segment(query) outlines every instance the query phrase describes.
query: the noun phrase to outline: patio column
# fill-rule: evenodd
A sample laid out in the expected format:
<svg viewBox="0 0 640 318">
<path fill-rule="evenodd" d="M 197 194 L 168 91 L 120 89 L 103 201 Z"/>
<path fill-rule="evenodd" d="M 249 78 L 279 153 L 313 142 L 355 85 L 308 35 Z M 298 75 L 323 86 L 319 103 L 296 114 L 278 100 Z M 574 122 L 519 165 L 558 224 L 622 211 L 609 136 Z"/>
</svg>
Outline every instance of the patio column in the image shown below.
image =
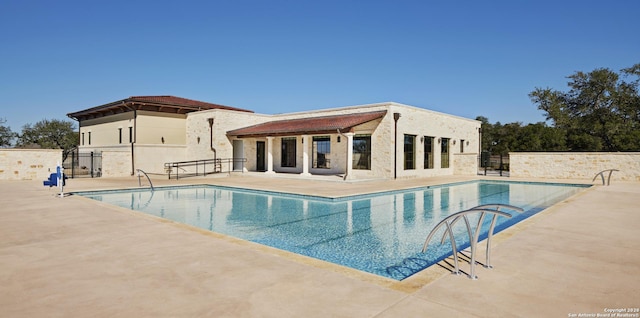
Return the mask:
<svg viewBox="0 0 640 318">
<path fill-rule="evenodd" d="M 273 170 L 273 141 L 274 137 L 269 136 L 265 138 L 267 139 L 267 171 L 264 173 L 271 174 L 276 174 Z"/>
<path fill-rule="evenodd" d="M 310 176 L 309 169 L 309 154 L 310 150 L 309 149 L 310 145 L 309 136 L 307 135 L 302 135 L 303 151 L 303 160 L 302 165 L 303 171 L 301 175 L 306 176 Z"/>
<path fill-rule="evenodd" d="M 343 135 L 347 137 L 347 162 L 345 176 L 344 180 L 349 180 L 353 179 L 352 173 L 353 159 L 353 136 L 356 134 L 352 132 L 343 133 Z"/>
</svg>

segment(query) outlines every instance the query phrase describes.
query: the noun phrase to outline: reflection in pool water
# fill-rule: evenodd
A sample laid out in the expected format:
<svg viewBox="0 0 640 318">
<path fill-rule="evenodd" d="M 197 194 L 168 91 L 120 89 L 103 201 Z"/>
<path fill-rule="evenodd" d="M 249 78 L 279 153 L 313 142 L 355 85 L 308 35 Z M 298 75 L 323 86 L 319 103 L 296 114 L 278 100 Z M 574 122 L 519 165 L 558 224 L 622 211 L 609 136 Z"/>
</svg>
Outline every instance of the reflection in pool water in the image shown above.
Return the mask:
<svg viewBox="0 0 640 318">
<path fill-rule="evenodd" d="M 216 232 L 327 261 L 398 280 L 403 279 L 429 266 L 451 254 L 451 248 L 445 245 L 429 248 L 425 254 L 421 253 L 422 246 L 428 234 L 439 221 L 451 214 L 483 204 L 498 203 L 514 205 L 524 209 L 525 213 L 515 213 L 512 218 L 498 217 L 496 232 L 520 221 L 582 190 L 586 186 L 578 185 L 492 181 L 474 181 L 468 182 L 364 195 L 335 199 L 213 186 L 201 186 L 158 188 L 154 191 L 145 190 L 111 191 L 76 193 L 94 199 Z M 463 222 L 459 222 L 455 232 L 466 232 Z M 491 218 L 487 218 L 482 229 L 487 230 Z M 458 244 L 463 248 L 466 242 L 461 240 Z M 467 234 L 456 237 L 464 238 Z"/>
</svg>

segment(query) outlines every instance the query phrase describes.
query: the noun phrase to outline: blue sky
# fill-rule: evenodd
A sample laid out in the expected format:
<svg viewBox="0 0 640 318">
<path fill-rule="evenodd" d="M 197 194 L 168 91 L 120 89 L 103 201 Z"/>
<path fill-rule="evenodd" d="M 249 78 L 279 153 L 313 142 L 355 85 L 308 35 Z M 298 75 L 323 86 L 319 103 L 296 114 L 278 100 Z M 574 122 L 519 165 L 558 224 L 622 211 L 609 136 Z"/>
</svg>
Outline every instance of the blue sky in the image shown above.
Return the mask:
<svg viewBox="0 0 640 318">
<path fill-rule="evenodd" d="M 492 122 L 536 122 L 544 120 L 544 114 L 529 101 L 528 94 L 538 86 L 566 90 L 567 75 L 602 67 L 617 71 L 640 62 L 640 1 L 575 1 L 571 0 L 501 1 L 282 1 L 278 0 L 260 1 L 63 1 L 0 0 L 0 115 L 15 132 L 20 132 L 23 125 L 45 119 L 68 119 L 65 114 L 136 95 L 171 95 L 249 109 L 262 113 L 270 114 L 393 101 L 470 118 L 485 116 Z"/>
</svg>

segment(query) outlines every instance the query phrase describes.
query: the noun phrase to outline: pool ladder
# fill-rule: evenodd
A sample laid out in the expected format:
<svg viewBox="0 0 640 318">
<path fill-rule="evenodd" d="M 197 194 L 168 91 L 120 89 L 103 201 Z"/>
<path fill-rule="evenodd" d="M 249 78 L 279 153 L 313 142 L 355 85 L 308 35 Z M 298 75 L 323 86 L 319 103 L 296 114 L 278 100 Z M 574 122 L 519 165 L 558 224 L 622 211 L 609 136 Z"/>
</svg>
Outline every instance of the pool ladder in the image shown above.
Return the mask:
<svg viewBox="0 0 640 318">
<path fill-rule="evenodd" d="M 617 169 L 608 169 L 601 171 L 595 175 L 593 179 L 592 178 L 592 182 L 595 181 L 598 176 L 600 176 L 602 179 L 602 184 L 605 185 L 605 181 L 604 174 L 605 172 L 609 172 L 606 184 L 608 186 L 610 185 L 610 181 L 612 173 L 615 171 L 620 171 Z"/>
<path fill-rule="evenodd" d="M 502 216 L 510 218 L 511 214 L 499 210 L 505 209 L 523 213 L 523 209 L 515 206 L 503 204 L 487 204 L 475 207 L 471 209 L 455 213 L 447 217 L 438 223 L 432 230 L 427 237 L 423 246 L 422 253 L 426 252 L 429 243 L 438 230 L 442 227 L 446 227 L 445 231 L 442 236 L 440 244 L 443 244 L 448 236 L 451 244 L 454 261 L 454 269 L 453 273 L 457 275 L 461 272 L 459 268 L 458 254 L 453 227 L 461 218 L 465 223 L 470 244 L 470 271 L 468 277 L 474 280 L 478 278 L 475 274 L 476 254 L 477 246 L 482 225 L 486 214 L 492 214 L 493 216 L 488 233 L 486 244 L 486 257 L 485 268 L 493 268 L 490 264 L 490 253 L 491 241 L 496 221 L 498 216 Z M 476 227 L 472 230 L 468 216 L 472 214 L 480 214 Z"/>
<path fill-rule="evenodd" d="M 138 176 L 139 186 L 142 186 L 141 181 L 141 173 L 145 175 L 150 185 L 151 190 L 154 191 L 154 187 L 149 177 L 146 172 L 145 172 L 141 169 L 136 169 L 137 173 L 138 171 Z"/>
</svg>

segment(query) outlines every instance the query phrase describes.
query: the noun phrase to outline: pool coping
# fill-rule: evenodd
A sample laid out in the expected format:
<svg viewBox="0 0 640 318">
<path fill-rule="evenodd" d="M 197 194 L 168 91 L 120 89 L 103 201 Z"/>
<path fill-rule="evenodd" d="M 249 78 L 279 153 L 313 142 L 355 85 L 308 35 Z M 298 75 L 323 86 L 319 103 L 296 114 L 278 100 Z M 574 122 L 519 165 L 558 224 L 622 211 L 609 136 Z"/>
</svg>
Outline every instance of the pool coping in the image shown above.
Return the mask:
<svg viewBox="0 0 640 318">
<path fill-rule="evenodd" d="M 636 296 L 640 291 L 637 278 L 640 273 L 640 238 L 637 234 L 640 215 L 637 211 L 637 198 L 640 194 L 640 183 L 614 181 L 610 187 L 597 185 L 587 189 L 495 235 L 492 254 L 494 270 L 480 268 L 478 281 L 449 274 L 445 264 L 434 266 L 400 282 L 387 280 L 354 270 L 346 271 L 339 266 L 252 243 L 164 220 L 150 220 L 151 216 L 80 197 L 59 199 L 54 189 L 43 188 L 40 181 L 0 182 L 3 195 L 0 199 L 0 264 L 0 306 L 8 316 L 196 316 L 271 317 L 379 317 L 465 316 L 478 317 L 511 316 L 566 316 L 570 314 L 604 313 L 605 308 L 640 308 Z M 359 191 L 367 187 L 397 187 L 425 180 L 360 183 L 357 187 L 335 183 L 280 183 L 275 185 L 287 189 L 304 186 L 314 192 L 327 187 L 329 192 Z M 123 188 L 137 183 L 134 178 L 92 180 L 70 180 L 67 190 Z M 191 184 L 196 183 L 249 184 L 258 188 L 272 186 L 258 178 L 227 178 L 171 181 L 154 179 L 159 184 Z M 200 262 L 221 270 L 233 264 L 229 281 L 199 267 Z M 162 244 L 151 244 L 159 232 L 171 239 L 168 251 Z M 176 248 L 184 250 L 184 257 L 174 258 L 166 252 Z M 130 267 L 105 269 L 102 263 L 134 265 Z M 220 248 L 213 256 L 222 258 L 218 261 L 205 254 L 211 247 Z M 129 250 L 145 252 L 144 257 L 131 258 Z M 97 225 L 114 232 L 94 231 L 86 227 Z M 127 246 L 140 238 L 145 240 L 142 246 Z M 455 180 L 459 177 L 427 181 Z M 138 225 L 149 227 L 140 232 Z M 587 179 L 577 183 L 591 184 Z M 89 247 L 97 244 L 95 252 Z"/>
<path fill-rule="evenodd" d="M 229 235 L 204 229 L 169 219 L 91 199 L 83 196 L 82 193 L 101 192 L 115 192 L 123 190 L 140 189 L 141 188 L 116 188 L 70 192 L 77 196 L 115 208 L 121 212 L 137 217 L 147 218 L 161 223 L 170 224 L 179 228 L 244 246 L 258 251 L 280 256 L 299 263 L 331 271 L 383 287 L 410 294 L 445 276 L 453 274 L 453 257 L 450 256 L 421 270 L 402 280 L 397 280 L 323 260 L 251 241 L 246 240 Z M 375 192 L 341 195 L 343 196 L 322 196 L 272 190 L 254 189 L 247 187 L 221 185 L 204 182 L 154 187 L 158 189 L 170 189 L 209 186 L 237 190 L 243 190 L 308 197 L 316 199 L 332 199 L 343 200 L 387 193 L 392 194 L 412 190 L 482 181 L 513 183 L 552 184 L 580 186 L 584 186 L 583 190 L 562 200 L 551 206 L 526 218 L 515 224 L 494 234 L 492 241 L 492 247 L 498 246 L 501 242 L 535 224 L 537 218 L 551 210 L 558 204 L 571 202 L 572 198 L 577 197 L 594 188 L 591 184 L 575 182 L 563 182 L 559 180 L 552 182 L 496 179 L 479 177 L 464 181 L 436 183 L 424 186 L 415 186 L 390 190 L 382 190 Z M 484 251 L 486 247 L 486 239 L 478 242 L 478 251 Z M 468 275 L 467 271 L 461 267 L 461 275 Z M 469 262 L 461 261 L 464 266 L 468 266 Z"/>
</svg>

